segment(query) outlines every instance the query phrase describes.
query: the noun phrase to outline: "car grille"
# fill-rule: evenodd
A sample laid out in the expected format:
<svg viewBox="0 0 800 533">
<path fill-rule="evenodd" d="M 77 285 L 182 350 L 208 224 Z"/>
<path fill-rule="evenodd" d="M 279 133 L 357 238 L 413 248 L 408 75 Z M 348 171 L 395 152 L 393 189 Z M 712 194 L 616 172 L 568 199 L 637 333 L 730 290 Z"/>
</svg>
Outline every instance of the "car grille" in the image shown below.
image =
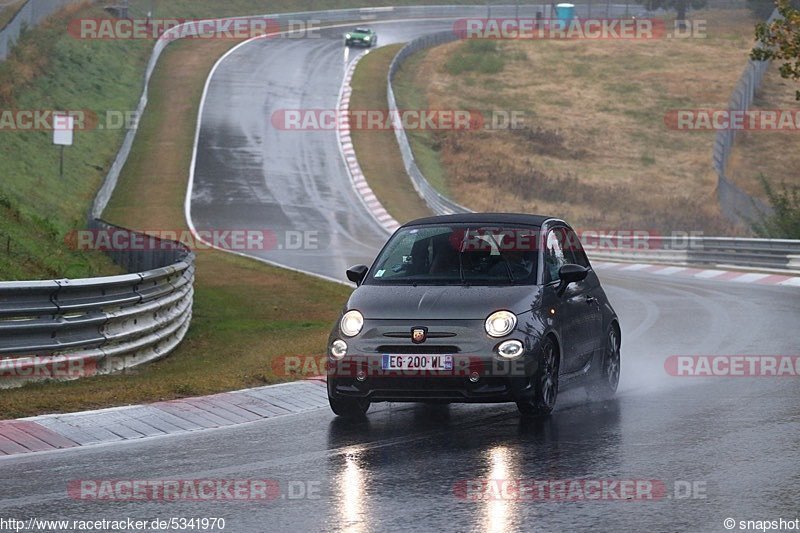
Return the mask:
<svg viewBox="0 0 800 533">
<path fill-rule="evenodd" d="M 452 345 L 444 345 L 424 344 L 422 345 L 378 345 L 376 352 L 383 354 L 452 354 L 461 353 L 459 347 Z"/>
<path fill-rule="evenodd" d="M 337 386 L 337 393 L 346 396 L 363 396 L 369 393 L 373 400 L 396 399 L 414 399 L 421 400 L 425 399 L 462 400 L 469 397 L 494 396 L 508 394 L 510 390 L 508 381 L 504 379 L 490 378 L 482 380 L 478 383 L 471 383 L 463 378 L 444 377 L 406 378 L 370 378 L 364 383 L 360 383 L 354 380 L 345 380 Z"/>
</svg>

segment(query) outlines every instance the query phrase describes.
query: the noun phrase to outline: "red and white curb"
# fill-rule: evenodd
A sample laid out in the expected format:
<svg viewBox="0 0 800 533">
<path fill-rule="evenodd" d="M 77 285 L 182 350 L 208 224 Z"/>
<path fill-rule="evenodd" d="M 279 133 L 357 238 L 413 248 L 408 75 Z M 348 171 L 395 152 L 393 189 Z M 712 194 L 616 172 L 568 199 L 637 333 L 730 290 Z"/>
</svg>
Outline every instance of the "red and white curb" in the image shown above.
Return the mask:
<svg viewBox="0 0 800 533">
<path fill-rule="evenodd" d="M 357 159 L 351 135 L 351 129 L 349 117 L 350 101 L 352 94 L 351 84 L 353 75 L 360 59 L 370 52 L 366 52 L 351 62 L 346 71 L 338 102 L 338 121 L 337 134 L 341 152 L 355 191 L 370 214 L 387 232 L 393 233 L 401 226 L 387 211 L 380 202 L 368 184 L 362 171 Z"/>
<path fill-rule="evenodd" d="M 5 457 L 29 453 L 50 451 L 193 432 L 236 425 L 318 409 L 328 405 L 327 394 L 324 378 L 308 380 L 186 399 L 68 414 L 47 415 L 17 420 L 0 421 L 0 461 Z"/>
<path fill-rule="evenodd" d="M 642 272 L 654 275 L 675 276 L 679 277 L 732 282 L 750 284 L 792 286 L 800 287 L 800 277 L 794 276 L 753 272 L 732 271 L 717 269 L 706 269 L 676 266 L 669 266 L 645 263 L 621 263 L 592 261 L 592 267 L 602 270 L 613 270 L 623 272 Z"/>
</svg>

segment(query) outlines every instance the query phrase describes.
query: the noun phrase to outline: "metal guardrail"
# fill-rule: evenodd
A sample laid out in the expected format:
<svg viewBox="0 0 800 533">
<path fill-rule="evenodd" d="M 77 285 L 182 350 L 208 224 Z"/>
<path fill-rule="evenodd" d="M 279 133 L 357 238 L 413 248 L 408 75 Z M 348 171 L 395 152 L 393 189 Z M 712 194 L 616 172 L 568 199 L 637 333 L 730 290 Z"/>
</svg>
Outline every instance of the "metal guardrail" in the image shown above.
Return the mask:
<svg viewBox="0 0 800 533">
<path fill-rule="evenodd" d="M 651 237 L 638 242 L 639 246 L 629 248 L 609 249 L 586 247 L 587 253 L 594 259 L 601 259 L 688 265 L 722 265 L 792 272 L 800 272 L 800 241 L 794 240 L 711 237 L 674 238 L 670 237 Z"/>
<path fill-rule="evenodd" d="M 417 193 L 426 203 L 433 212 L 440 215 L 470 212 L 470 210 L 451 200 L 436 190 L 425 177 L 417 164 L 407 135 L 400 121 L 398 107 L 393 88 L 394 77 L 401 66 L 410 56 L 421 50 L 458 40 L 458 35 L 453 30 L 426 35 L 414 40 L 401 49 L 390 65 L 388 75 L 387 92 L 388 110 L 393 119 L 393 126 L 406 171 Z"/>
<path fill-rule="evenodd" d="M 67 379 L 115 372 L 164 357 L 181 342 L 189 326 L 192 315 L 194 269 L 194 254 L 182 244 L 151 237 L 147 241 L 156 243 L 155 249 L 119 251 L 111 253 L 112 258 L 132 274 L 88 279 L 14 282 L 0 282 L 0 389 L 14 387 L 29 382 L 48 378 Z M 91 230 L 120 235 L 128 241 L 137 233 L 96 220 L 91 223 Z M 75 375 L 54 371 L 52 367 L 60 364 L 67 359 Z"/>
<path fill-rule="evenodd" d="M 771 207 L 759 199 L 752 197 L 732 182 L 727 176 L 727 164 L 736 136 L 736 130 L 731 129 L 717 131 L 713 151 L 713 167 L 718 177 L 717 197 L 722 213 L 729 221 L 747 226 L 760 219 L 764 214 L 772 211 Z M 754 61 L 750 59 L 732 94 L 727 107 L 729 111 L 747 111 L 752 104 L 755 94 L 758 90 L 771 61 Z M 770 23 L 780 17 L 776 8 L 766 22 Z"/>
</svg>

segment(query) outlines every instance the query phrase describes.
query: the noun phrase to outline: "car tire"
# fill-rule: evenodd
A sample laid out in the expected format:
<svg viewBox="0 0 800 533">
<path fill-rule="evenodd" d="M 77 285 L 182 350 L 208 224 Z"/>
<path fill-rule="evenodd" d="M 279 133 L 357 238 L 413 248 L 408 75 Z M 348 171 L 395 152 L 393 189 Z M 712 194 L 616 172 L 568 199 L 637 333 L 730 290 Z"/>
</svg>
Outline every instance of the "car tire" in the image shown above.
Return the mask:
<svg viewBox="0 0 800 533">
<path fill-rule="evenodd" d="M 351 47 L 352 44 L 351 41 L 347 40 L 345 42 L 345 46 L 347 47 Z"/>
<path fill-rule="evenodd" d="M 517 407 L 522 415 L 530 417 L 537 417 L 549 415 L 552 411 L 556 403 L 558 392 L 558 382 L 559 358 L 555 344 L 551 337 L 546 337 L 542 345 L 540 363 L 536 372 L 531 378 L 531 385 L 532 393 L 529 399 L 517 402 Z"/>
<path fill-rule="evenodd" d="M 602 400 L 606 400 L 612 398 L 615 394 L 617 390 L 619 382 L 621 366 L 620 344 L 619 335 L 616 327 L 612 325 L 608 330 L 605 337 L 605 342 L 602 361 L 599 375 L 592 384 L 590 388 L 590 395 L 594 398 Z"/>
<path fill-rule="evenodd" d="M 329 401 L 332 411 L 338 416 L 349 418 L 359 418 L 364 416 L 370 407 L 370 401 L 365 399 L 351 398 L 334 398 L 329 395 Z"/>
</svg>

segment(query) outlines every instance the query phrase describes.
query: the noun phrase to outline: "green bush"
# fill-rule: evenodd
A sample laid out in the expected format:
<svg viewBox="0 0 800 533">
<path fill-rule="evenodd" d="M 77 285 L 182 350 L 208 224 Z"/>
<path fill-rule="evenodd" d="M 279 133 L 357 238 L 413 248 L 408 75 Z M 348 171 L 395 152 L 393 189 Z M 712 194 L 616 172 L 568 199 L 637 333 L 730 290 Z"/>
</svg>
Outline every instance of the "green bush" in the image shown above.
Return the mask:
<svg viewBox="0 0 800 533">
<path fill-rule="evenodd" d="M 764 216 L 761 221 L 755 222 L 752 226 L 753 231 L 760 237 L 767 238 L 800 239 L 800 186 L 781 183 L 780 189 L 775 189 L 771 183 L 762 174 L 759 178 L 773 210 L 772 214 Z"/>
</svg>

